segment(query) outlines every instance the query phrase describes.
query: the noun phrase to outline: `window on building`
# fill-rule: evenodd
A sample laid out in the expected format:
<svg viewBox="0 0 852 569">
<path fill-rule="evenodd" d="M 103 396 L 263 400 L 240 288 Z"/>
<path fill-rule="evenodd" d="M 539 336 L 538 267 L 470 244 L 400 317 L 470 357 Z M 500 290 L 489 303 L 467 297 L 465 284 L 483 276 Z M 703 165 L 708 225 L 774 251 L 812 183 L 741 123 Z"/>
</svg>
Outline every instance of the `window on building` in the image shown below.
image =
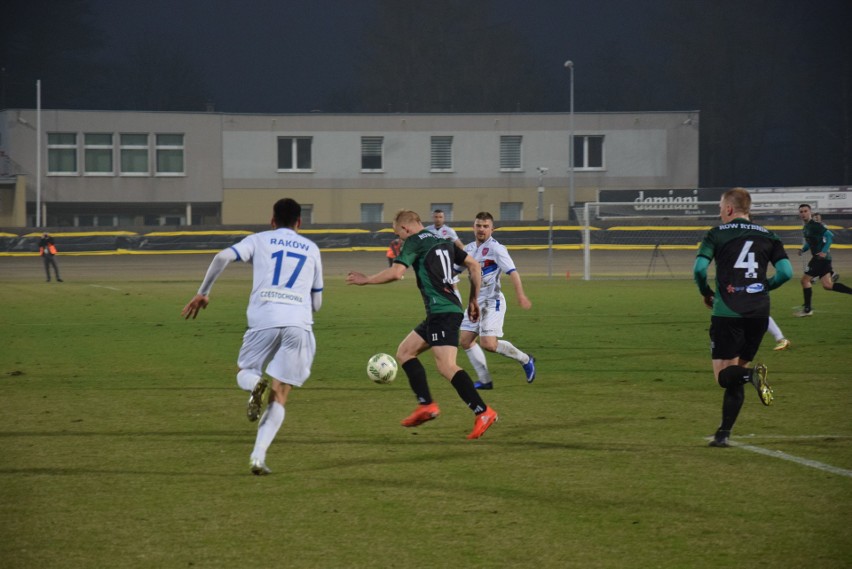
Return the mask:
<svg viewBox="0 0 852 569">
<path fill-rule="evenodd" d="M 452 171 L 453 167 L 452 150 L 453 136 L 433 136 L 431 139 L 431 155 L 430 168 L 432 172 Z"/>
<path fill-rule="evenodd" d="M 158 175 L 183 175 L 185 171 L 184 166 L 184 134 L 156 134 L 156 171 Z"/>
<path fill-rule="evenodd" d="M 119 216 L 111 214 L 80 214 L 74 216 L 74 221 L 73 223 L 75 227 L 114 227 L 119 225 Z"/>
<path fill-rule="evenodd" d="M 500 136 L 500 171 L 522 171 L 522 156 L 521 154 L 522 136 Z"/>
<path fill-rule="evenodd" d="M 48 174 L 78 174 L 77 157 L 77 133 L 48 133 Z"/>
<path fill-rule="evenodd" d="M 121 175 L 125 175 L 136 176 L 149 174 L 149 157 L 148 134 L 140 134 L 122 133 L 120 136 L 120 171 Z"/>
<path fill-rule="evenodd" d="M 278 162 L 277 169 L 280 171 L 311 171 L 312 167 L 312 137 L 278 137 Z"/>
<path fill-rule="evenodd" d="M 523 202 L 500 202 L 500 221 L 521 221 L 523 214 Z"/>
<path fill-rule="evenodd" d="M 95 215 L 89 215 L 83 214 L 85 215 L 80 215 L 76 216 L 76 220 L 75 226 L 80 227 L 91 227 L 95 226 Z"/>
<path fill-rule="evenodd" d="M 361 137 L 361 171 L 383 171 L 383 137 Z"/>
<path fill-rule="evenodd" d="M 453 221 L 453 203 L 432 203 L 430 207 L 430 217 L 431 219 L 431 214 L 437 210 L 443 211 L 445 215 L 445 223 L 449 223 Z M 424 224 L 427 225 L 431 225 L 431 221 Z"/>
<path fill-rule="evenodd" d="M 109 175 L 114 173 L 113 164 L 113 135 L 110 133 L 84 133 L 84 173 L 87 175 Z"/>
<path fill-rule="evenodd" d="M 574 169 L 604 169 L 604 136 L 574 136 Z"/>
<path fill-rule="evenodd" d="M 301 204 L 301 212 L 302 226 L 307 225 L 313 223 L 313 204 Z"/>
<path fill-rule="evenodd" d="M 361 223 L 381 223 L 383 220 L 383 203 L 361 203 Z"/>
</svg>

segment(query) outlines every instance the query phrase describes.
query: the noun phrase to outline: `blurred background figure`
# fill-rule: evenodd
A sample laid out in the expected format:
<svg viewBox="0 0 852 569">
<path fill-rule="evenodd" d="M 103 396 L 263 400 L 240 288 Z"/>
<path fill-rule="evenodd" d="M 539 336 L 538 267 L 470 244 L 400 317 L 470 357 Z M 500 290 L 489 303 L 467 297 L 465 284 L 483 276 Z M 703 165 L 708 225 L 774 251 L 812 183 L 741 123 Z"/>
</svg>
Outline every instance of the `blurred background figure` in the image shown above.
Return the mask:
<svg viewBox="0 0 852 569">
<path fill-rule="evenodd" d="M 402 243 L 401 239 L 397 236 L 391 241 L 391 242 L 386 252 L 386 255 L 389 267 L 393 265 L 393 261 L 400 253 Z"/>
<path fill-rule="evenodd" d="M 60 277 L 58 267 L 56 263 L 55 258 L 57 251 L 52 237 L 49 233 L 45 232 L 39 242 L 39 252 L 43 260 L 46 273 L 46 281 L 49 282 L 51 281 L 50 267 L 53 267 L 57 283 L 58 282 L 64 282 Z"/>
</svg>

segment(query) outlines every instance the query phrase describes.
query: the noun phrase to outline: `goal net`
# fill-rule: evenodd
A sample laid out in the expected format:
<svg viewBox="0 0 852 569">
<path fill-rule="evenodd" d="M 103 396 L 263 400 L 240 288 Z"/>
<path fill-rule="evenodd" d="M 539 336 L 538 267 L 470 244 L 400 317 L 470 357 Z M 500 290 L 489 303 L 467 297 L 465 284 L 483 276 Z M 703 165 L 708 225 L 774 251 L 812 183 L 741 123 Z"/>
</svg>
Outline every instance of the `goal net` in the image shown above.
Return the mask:
<svg viewBox="0 0 852 569">
<path fill-rule="evenodd" d="M 698 246 L 708 229 L 720 223 L 718 201 L 677 203 L 590 202 L 575 210 L 582 232 L 583 276 L 584 280 L 607 279 L 691 279 L 693 266 Z M 792 212 L 778 210 L 755 213 L 754 221 L 777 233 L 788 247 L 798 247 L 801 242 L 801 223 Z"/>
</svg>

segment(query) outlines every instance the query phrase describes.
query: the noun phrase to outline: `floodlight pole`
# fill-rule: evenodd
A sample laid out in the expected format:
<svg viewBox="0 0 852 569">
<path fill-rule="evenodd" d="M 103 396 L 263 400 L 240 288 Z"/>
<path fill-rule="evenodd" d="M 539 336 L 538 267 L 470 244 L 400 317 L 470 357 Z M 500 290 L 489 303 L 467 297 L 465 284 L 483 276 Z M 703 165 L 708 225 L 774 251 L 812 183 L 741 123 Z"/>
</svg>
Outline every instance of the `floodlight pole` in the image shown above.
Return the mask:
<svg viewBox="0 0 852 569">
<path fill-rule="evenodd" d="M 564 63 L 564 67 L 568 69 L 570 74 L 570 91 L 569 124 L 569 198 L 568 218 L 569 222 L 571 218 L 571 211 L 575 204 L 574 151 L 574 65 L 572 60 L 568 60 Z"/>
<path fill-rule="evenodd" d="M 41 145 L 41 81 L 37 79 L 36 84 L 36 174 L 36 227 L 42 227 L 41 202 Z"/>
</svg>

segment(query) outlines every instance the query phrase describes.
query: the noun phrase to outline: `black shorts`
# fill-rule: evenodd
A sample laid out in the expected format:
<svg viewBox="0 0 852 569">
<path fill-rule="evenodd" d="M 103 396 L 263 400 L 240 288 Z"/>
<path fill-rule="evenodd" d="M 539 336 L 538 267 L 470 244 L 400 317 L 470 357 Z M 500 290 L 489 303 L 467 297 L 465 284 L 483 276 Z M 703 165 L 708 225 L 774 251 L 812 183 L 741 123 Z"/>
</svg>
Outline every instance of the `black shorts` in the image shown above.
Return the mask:
<svg viewBox="0 0 852 569">
<path fill-rule="evenodd" d="M 821 257 L 813 256 L 810 260 L 805 272 L 806 275 L 813 277 L 820 277 L 833 272 L 831 261 Z"/>
<path fill-rule="evenodd" d="M 464 315 L 460 313 L 439 313 L 430 315 L 413 330 L 431 346 L 458 346 L 459 342 L 459 330 Z"/>
<path fill-rule="evenodd" d="M 709 334 L 711 342 L 711 353 L 712 359 L 728 360 L 738 358 L 748 362 L 752 361 L 756 355 L 764 335 L 768 327 L 768 317 L 762 318 L 737 318 L 712 316 Z"/>
</svg>

